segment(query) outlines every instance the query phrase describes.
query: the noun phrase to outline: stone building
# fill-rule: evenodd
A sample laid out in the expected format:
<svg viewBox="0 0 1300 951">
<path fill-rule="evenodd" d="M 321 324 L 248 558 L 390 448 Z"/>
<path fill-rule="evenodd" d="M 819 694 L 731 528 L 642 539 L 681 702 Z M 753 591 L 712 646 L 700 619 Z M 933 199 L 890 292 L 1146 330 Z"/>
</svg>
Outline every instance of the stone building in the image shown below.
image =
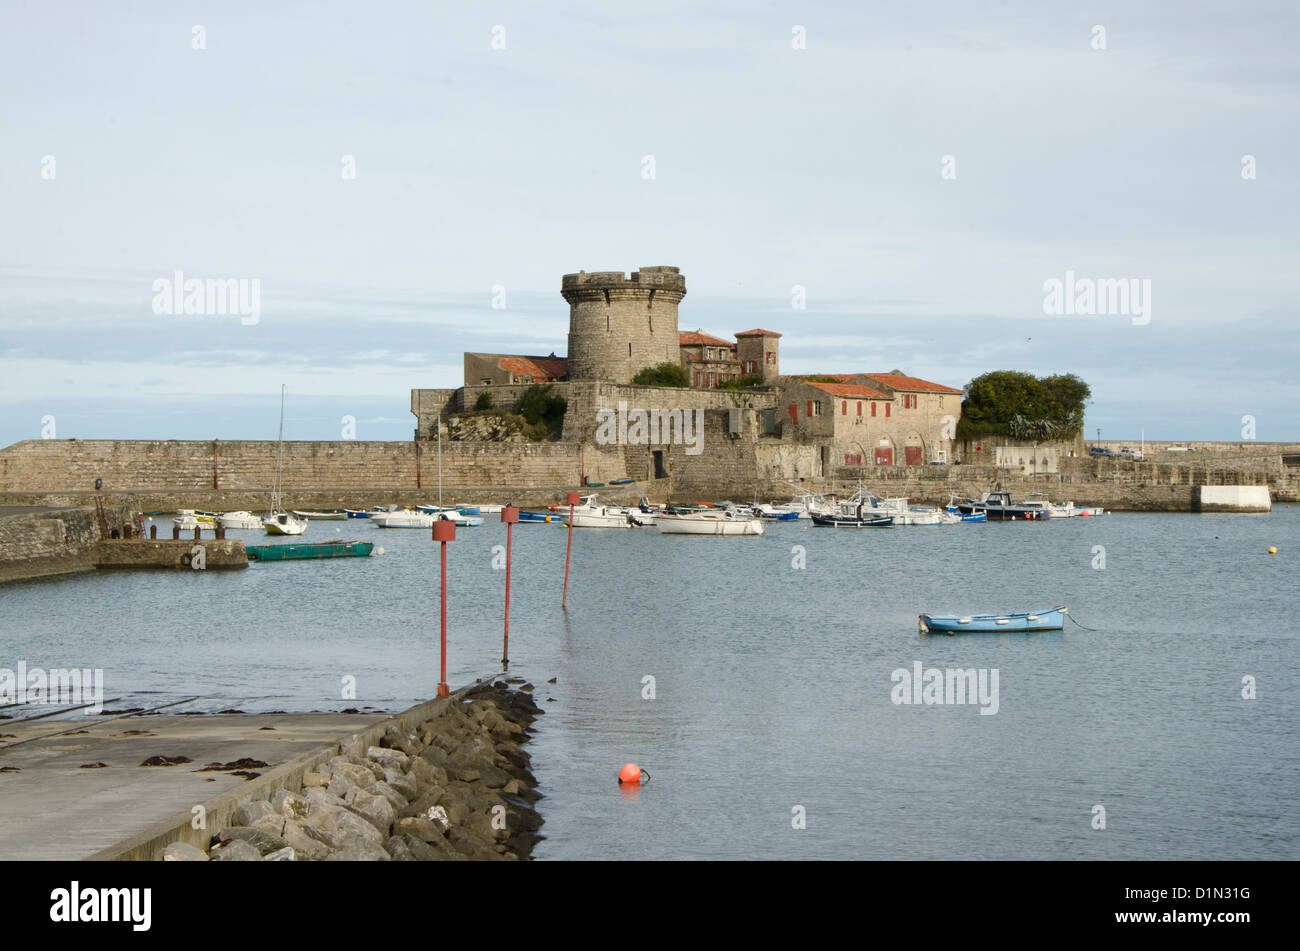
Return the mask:
<svg viewBox="0 0 1300 951">
<path fill-rule="evenodd" d="M 737 344 L 706 334 L 698 330 L 694 332 L 679 333 L 680 359 L 693 388 L 712 388 L 725 381 L 741 376 L 741 364 L 737 357 Z"/>
<path fill-rule="evenodd" d="M 581 479 L 604 482 L 622 475 L 636 479 L 673 478 L 675 486 L 715 486 L 827 478 L 838 469 L 871 466 L 921 466 L 933 461 L 952 462 L 952 436 L 960 413 L 962 390 L 907 375 L 901 372 L 836 374 L 815 380 L 779 375 L 779 332 L 758 328 L 737 333 L 734 342 L 702 332 L 678 332 L 678 307 L 687 290 L 679 268 L 660 266 L 631 272 L 585 272 L 563 275 L 560 291 L 570 308 L 568 357 L 466 353 L 464 386 L 454 390 L 413 390 L 411 408 L 417 419 L 416 440 L 431 439 L 437 422 L 474 409 L 482 392 L 491 393 L 490 406 L 509 407 L 534 383 L 547 383 L 567 401 L 561 442 L 572 447 Z M 666 362 L 681 363 L 691 379 L 689 389 L 636 386 L 630 382 L 639 370 Z M 641 414 L 677 414 L 691 423 L 690 435 L 704 434 L 698 445 L 652 427 L 649 438 L 626 419 Z M 756 372 L 765 384 L 740 390 L 719 390 L 719 383 Z M 616 440 L 602 439 L 598 420 L 613 414 L 621 420 Z"/>
</svg>

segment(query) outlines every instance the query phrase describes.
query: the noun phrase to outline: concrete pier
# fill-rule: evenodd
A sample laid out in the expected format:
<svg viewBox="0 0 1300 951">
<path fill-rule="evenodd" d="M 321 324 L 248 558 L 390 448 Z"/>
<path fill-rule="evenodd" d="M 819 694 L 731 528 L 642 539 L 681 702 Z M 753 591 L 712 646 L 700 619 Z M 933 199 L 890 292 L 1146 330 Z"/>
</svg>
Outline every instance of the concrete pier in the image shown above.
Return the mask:
<svg viewBox="0 0 1300 951">
<path fill-rule="evenodd" d="M 1225 485 L 1215 486 L 1203 485 L 1197 486 L 1193 498 L 1193 511 L 1208 513 L 1220 512 L 1247 513 L 1267 513 L 1271 511 L 1272 505 L 1268 485 Z"/>
</svg>

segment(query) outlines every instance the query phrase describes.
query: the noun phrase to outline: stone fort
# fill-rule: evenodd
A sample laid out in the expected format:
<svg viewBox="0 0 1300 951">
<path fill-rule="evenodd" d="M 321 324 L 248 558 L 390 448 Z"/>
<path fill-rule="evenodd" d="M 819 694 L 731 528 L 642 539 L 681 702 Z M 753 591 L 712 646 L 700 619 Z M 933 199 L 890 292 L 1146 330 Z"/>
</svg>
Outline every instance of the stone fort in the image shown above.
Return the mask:
<svg viewBox="0 0 1300 951">
<path fill-rule="evenodd" d="M 794 482 L 828 477 L 836 469 L 872 466 L 919 466 L 952 459 L 954 429 L 960 414 L 961 390 L 901 373 L 839 372 L 809 377 L 780 374 L 779 332 L 758 328 L 734 333 L 730 340 L 703 332 L 679 330 L 679 308 L 687 292 L 685 277 L 676 266 L 654 266 L 631 272 L 578 272 L 562 276 L 560 292 L 570 309 L 567 356 L 490 353 L 464 353 L 464 382 L 458 389 L 413 389 L 410 406 L 417 420 L 415 440 L 447 439 L 446 422 L 474 411 L 483 393 L 490 393 L 492 407 L 508 407 L 533 384 L 548 384 L 567 401 L 562 441 L 580 449 L 580 482 L 607 482 L 612 479 L 673 479 L 675 484 L 708 488 Z M 638 432 L 634 416 L 626 439 L 601 438 L 600 419 L 638 413 L 690 413 L 703 424 L 700 451 L 687 455 L 672 431 Z M 687 387 L 642 386 L 632 383 L 639 371 L 665 363 L 679 364 L 686 372 Z M 743 390 L 722 386 L 743 376 Z"/>
</svg>

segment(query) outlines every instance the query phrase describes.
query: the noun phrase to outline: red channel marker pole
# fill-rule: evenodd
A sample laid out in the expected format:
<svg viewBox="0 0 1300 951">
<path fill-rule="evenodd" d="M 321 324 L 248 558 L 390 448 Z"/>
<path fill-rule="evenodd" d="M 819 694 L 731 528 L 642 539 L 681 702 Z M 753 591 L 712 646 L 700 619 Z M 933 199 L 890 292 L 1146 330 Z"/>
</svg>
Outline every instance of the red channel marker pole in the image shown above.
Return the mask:
<svg viewBox="0 0 1300 951">
<path fill-rule="evenodd" d="M 503 648 L 502 664 L 504 669 L 508 669 L 508 643 L 511 569 L 512 533 L 513 524 L 519 522 L 519 509 L 511 505 L 507 505 L 501 509 L 501 521 L 507 525 L 505 597 Z"/>
<path fill-rule="evenodd" d="M 579 499 L 579 494 L 570 492 L 568 495 L 568 502 L 570 506 L 570 512 L 568 536 L 568 544 L 566 550 L 566 559 L 565 574 L 562 598 L 562 610 L 566 609 L 567 597 L 567 584 L 569 576 L 569 567 L 572 542 L 574 507 Z"/>
<path fill-rule="evenodd" d="M 432 530 L 432 539 L 441 544 L 441 677 L 437 687 L 437 697 L 444 698 L 449 696 L 449 688 L 447 682 L 447 621 L 446 616 L 447 594 L 446 577 L 447 555 L 447 543 L 455 540 L 455 523 L 447 519 L 441 518 L 434 522 Z"/>
</svg>

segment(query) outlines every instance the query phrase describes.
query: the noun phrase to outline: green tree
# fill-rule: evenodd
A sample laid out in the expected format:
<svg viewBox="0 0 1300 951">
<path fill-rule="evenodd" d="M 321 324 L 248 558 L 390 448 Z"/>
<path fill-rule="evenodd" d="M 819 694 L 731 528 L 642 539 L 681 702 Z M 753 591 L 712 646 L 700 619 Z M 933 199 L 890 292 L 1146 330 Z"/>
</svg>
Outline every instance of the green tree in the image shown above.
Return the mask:
<svg viewBox="0 0 1300 951">
<path fill-rule="evenodd" d="M 484 411 L 491 410 L 493 406 L 493 394 L 489 391 L 483 391 L 477 397 L 475 405 L 475 409 L 479 411 Z"/>
<path fill-rule="evenodd" d="M 634 376 L 631 382 L 637 385 L 664 387 L 689 387 L 690 381 L 687 372 L 680 364 L 669 361 L 665 361 L 654 366 L 642 369 Z"/>
<path fill-rule="evenodd" d="M 562 435 L 564 417 L 567 407 L 567 402 L 563 396 L 555 393 L 552 384 L 533 384 L 518 398 L 513 408 L 513 412 L 522 418 L 528 425 L 525 431 L 531 440 L 557 439 Z"/>
<path fill-rule="evenodd" d="M 735 378 L 727 380 L 717 385 L 717 389 L 735 390 L 764 385 L 765 379 L 761 373 L 748 373 Z"/>
<path fill-rule="evenodd" d="M 958 439 L 974 439 L 991 435 L 1004 435 L 1027 440 L 1065 439 L 1075 435 L 1082 430 L 1084 406 L 1092 394 L 1087 384 L 1074 374 L 1059 374 L 1043 378 L 1019 371 L 991 371 L 972 380 L 966 388 L 961 417 L 956 434 Z"/>
</svg>

